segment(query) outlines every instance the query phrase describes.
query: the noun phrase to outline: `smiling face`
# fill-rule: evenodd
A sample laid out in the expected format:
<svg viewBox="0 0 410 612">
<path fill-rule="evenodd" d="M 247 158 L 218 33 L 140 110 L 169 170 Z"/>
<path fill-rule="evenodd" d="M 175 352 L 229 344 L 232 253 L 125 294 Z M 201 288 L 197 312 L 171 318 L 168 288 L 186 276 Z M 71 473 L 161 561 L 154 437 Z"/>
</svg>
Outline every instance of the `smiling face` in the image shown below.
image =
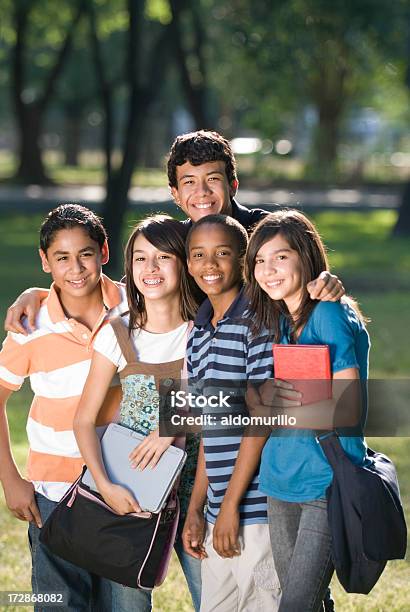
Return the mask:
<svg viewBox="0 0 410 612">
<path fill-rule="evenodd" d="M 205 223 L 192 232 L 189 245 L 188 270 L 202 291 L 210 298 L 225 295 L 234 298 L 239 289 L 241 281 L 241 268 L 239 260 L 239 251 L 237 242 L 230 232 L 220 225 Z"/>
<path fill-rule="evenodd" d="M 230 186 L 227 178 L 225 168 L 225 162 L 221 161 L 213 161 L 204 163 L 196 166 L 187 161 L 176 169 L 177 181 L 177 187 L 170 188 L 177 204 L 194 222 L 205 216 L 212 214 L 231 214 L 231 198 L 236 194 L 237 184 L 234 180 Z"/>
<path fill-rule="evenodd" d="M 82 227 L 74 227 L 69 229 L 62 229 L 57 231 L 46 253 L 41 248 L 39 252 L 42 262 L 43 270 L 51 275 L 55 284 L 60 290 L 61 298 L 82 298 L 90 296 L 99 286 L 102 265 L 108 261 L 108 247 L 106 241 L 100 249 L 100 245 L 90 237 Z"/>
<path fill-rule="evenodd" d="M 262 290 L 266 292 L 272 300 L 284 300 L 290 313 L 296 313 L 301 303 L 303 294 L 302 279 L 302 266 L 300 257 L 296 250 L 292 249 L 286 239 L 279 233 L 263 244 L 260 248 L 255 258 L 254 273 L 255 279 L 260 286 Z"/>
<path fill-rule="evenodd" d="M 138 290 L 144 297 L 146 302 L 152 300 L 159 300 L 180 298 L 180 284 L 182 264 L 176 255 L 160 250 L 149 242 L 142 233 L 135 238 L 133 245 L 133 253 L 132 266 L 133 278 L 135 285 Z"/>
</svg>

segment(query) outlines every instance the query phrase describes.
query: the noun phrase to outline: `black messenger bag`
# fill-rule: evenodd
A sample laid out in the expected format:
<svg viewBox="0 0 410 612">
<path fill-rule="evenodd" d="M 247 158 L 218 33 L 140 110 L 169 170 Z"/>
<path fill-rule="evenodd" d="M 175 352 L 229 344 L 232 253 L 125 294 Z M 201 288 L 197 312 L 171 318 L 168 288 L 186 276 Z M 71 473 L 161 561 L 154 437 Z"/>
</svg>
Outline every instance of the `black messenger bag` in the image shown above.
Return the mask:
<svg viewBox="0 0 410 612">
<path fill-rule="evenodd" d="M 355 465 L 346 454 L 336 432 L 321 433 L 316 437 L 333 470 L 333 480 L 326 493 L 328 504 L 328 517 L 332 540 L 332 558 L 339 581 L 347 592 L 368 594 L 374 586 L 382 573 L 388 560 L 405 558 L 407 542 L 407 529 L 400 497 L 398 481 L 394 463 L 385 455 L 367 448 L 367 458 L 371 460 L 369 467 Z"/>
<path fill-rule="evenodd" d="M 162 583 L 165 577 L 173 547 L 179 516 L 178 500 L 176 494 L 172 493 L 170 500 L 163 510 L 158 513 L 145 512 L 122 515 L 117 514 L 108 506 L 100 495 L 83 484 L 80 477 L 72 486 L 50 515 L 40 532 L 40 541 L 56 555 L 92 573 L 133 588 L 150 589 Z"/>
</svg>

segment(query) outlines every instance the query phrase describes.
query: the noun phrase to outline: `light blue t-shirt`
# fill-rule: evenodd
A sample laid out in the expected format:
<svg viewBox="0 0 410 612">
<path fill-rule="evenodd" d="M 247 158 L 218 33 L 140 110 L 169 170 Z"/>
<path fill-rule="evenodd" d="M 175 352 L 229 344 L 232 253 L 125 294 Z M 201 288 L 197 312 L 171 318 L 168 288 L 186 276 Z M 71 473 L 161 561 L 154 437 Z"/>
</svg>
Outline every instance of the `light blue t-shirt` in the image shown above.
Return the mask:
<svg viewBox="0 0 410 612">
<path fill-rule="evenodd" d="M 314 437 L 314 432 L 306 430 L 281 430 L 273 433 L 264 447 L 260 472 L 260 490 L 269 496 L 285 501 L 302 502 L 322 498 L 333 477 L 333 472 L 319 444 Z M 327 344 L 329 348 L 332 373 L 349 368 L 358 368 L 360 379 L 365 381 L 368 377 L 368 361 L 370 342 L 366 328 L 354 310 L 347 302 L 343 300 L 339 303 L 319 302 L 313 311 L 298 340 L 298 344 Z M 363 464 L 366 452 L 366 445 L 362 436 L 348 437 L 339 436 L 344 449 L 352 461 L 359 465 Z M 281 343 L 286 344 L 290 342 L 285 332 L 281 339 Z"/>
</svg>

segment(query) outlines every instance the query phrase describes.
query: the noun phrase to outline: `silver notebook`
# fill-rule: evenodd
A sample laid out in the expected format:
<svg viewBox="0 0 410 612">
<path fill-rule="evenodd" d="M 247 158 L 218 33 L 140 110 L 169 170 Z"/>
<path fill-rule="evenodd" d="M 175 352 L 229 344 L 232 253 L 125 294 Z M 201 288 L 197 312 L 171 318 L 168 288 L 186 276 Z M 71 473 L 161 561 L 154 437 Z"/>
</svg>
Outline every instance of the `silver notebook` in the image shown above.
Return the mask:
<svg viewBox="0 0 410 612">
<path fill-rule="evenodd" d="M 182 469 L 186 459 L 186 453 L 182 450 L 171 445 L 162 455 L 155 468 L 145 468 L 143 472 L 131 467 L 129 455 L 146 437 L 130 429 L 118 424 L 109 424 L 101 440 L 102 458 L 109 479 L 115 484 L 122 485 L 132 493 L 138 502 L 142 510 L 156 513 L 160 511 L 165 504 L 175 482 Z M 93 490 L 98 491 L 90 470 L 87 469 L 81 481 Z"/>
</svg>

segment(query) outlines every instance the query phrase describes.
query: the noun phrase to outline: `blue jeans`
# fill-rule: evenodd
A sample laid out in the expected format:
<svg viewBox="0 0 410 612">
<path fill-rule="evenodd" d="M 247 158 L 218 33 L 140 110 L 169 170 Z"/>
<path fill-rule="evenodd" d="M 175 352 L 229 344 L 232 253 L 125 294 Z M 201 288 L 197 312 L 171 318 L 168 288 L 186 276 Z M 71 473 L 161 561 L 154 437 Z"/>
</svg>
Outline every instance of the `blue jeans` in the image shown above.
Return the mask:
<svg viewBox="0 0 410 612">
<path fill-rule="evenodd" d="M 184 551 L 181 536 L 183 524 L 184 523 L 180 522 L 180 530 L 177 535 L 174 548 L 178 557 L 182 569 L 189 589 L 195 611 L 195 612 L 199 612 L 201 599 L 201 561 L 193 557 Z"/>
<path fill-rule="evenodd" d="M 152 609 L 152 591 L 145 591 L 128 587 L 115 583 L 111 583 L 112 593 L 112 612 L 150 612 Z M 175 543 L 175 550 L 179 559 L 180 564 L 185 576 L 194 606 L 195 612 L 199 612 L 201 595 L 201 562 L 197 559 L 193 558 L 184 551 L 180 533 L 178 533 Z M 182 529 L 183 524 L 179 523 Z"/>
<path fill-rule="evenodd" d="M 150 612 L 152 609 L 152 590 L 146 590 L 136 589 L 112 582 L 111 584 L 112 592 L 112 612 Z"/>
<path fill-rule="evenodd" d="M 268 497 L 268 512 L 271 542 L 275 565 L 282 588 L 282 597 L 279 612 L 318 612 L 323 609 L 323 602 L 334 570 L 331 558 L 331 537 L 328 524 L 327 513 L 327 501 L 323 499 L 300 503 L 287 502 Z"/>
<path fill-rule="evenodd" d="M 39 540 L 40 529 L 34 524 L 30 523 L 28 533 L 32 559 L 32 587 L 33 593 L 42 593 L 46 591 L 63 592 L 66 597 L 66 606 L 47 607 L 35 606 L 34 611 L 56 612 L 69 611 L 77 612 L 82 611 L 111 612 L 111 583 L 107 580 L 94 575 L 52 554 Z M 57 504 L 42 495 L 35 493 L 36 500 L 42 519 L 44 523 Z"/>
</svg>

